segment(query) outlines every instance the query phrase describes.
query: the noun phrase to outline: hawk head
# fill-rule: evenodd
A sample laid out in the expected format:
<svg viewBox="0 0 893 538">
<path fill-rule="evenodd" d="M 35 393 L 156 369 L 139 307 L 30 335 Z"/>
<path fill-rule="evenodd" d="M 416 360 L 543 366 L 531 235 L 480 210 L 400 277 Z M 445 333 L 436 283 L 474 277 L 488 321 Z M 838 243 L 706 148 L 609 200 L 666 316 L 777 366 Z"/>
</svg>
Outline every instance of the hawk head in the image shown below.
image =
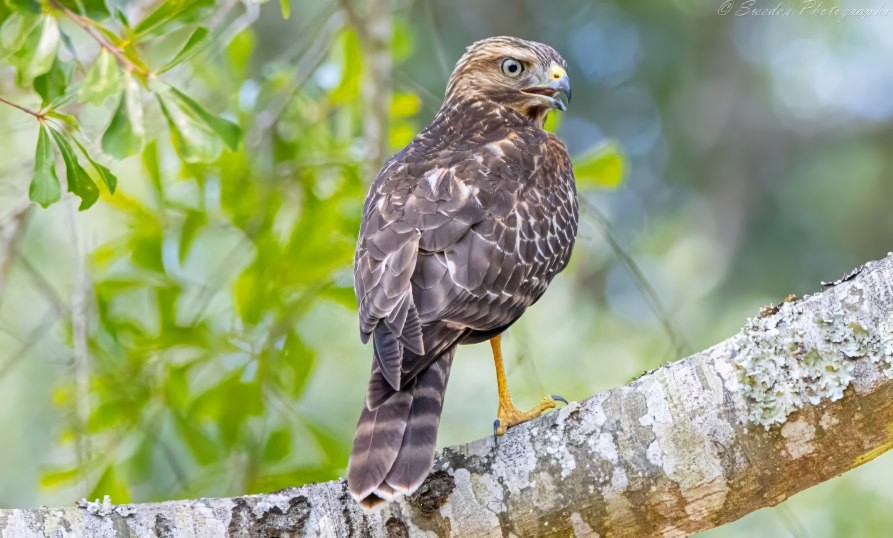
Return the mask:
<svg viewBox="0 0 893 538">
<path fill-rule="evenodd" d="M 514 37 L 493 37 L 472 43 L 459 61 L 448 82 L 444 106 L 452 106 L 458 102 L 489 100 L 517 111 L 542 126 L 549 111 L 556 109 L 565 111 L 571 96 L 571 87 L 566 71 L 566 62 L 551 46 Z"/>
</svg>

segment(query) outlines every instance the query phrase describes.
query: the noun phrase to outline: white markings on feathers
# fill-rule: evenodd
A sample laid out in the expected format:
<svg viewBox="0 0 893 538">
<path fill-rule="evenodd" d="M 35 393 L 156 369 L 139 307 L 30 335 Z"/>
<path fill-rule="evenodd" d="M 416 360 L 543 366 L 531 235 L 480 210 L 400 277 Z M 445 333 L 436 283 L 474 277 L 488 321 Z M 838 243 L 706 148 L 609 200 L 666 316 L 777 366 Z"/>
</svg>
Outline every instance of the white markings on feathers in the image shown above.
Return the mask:
<svg viewBox="0 0 893 538">
<path fill-rule="evenodd" d="M 432 192 L 436 192 L 438 186 L 440 181 L 444 176 L 446 171 L 442 169 L 433 169 L 425 174 L 424 178 L 428 183 Z"/>
<path fill-rule="evenodd" d="M 505 155 L 504 151 L 500 146 L 501 141 L 493 142 L 485 145 L 484 147 L 494 155 L 498 157 L 501 157 Z"/>
<path fill-rule="evenodd" d="M 465 200 L 471 195 L 476 195 L 479 189 L 476 187 L 471 187 L 467 185 L 461 181 L 457 181 L 457 186 L 459 190 L 461 195 L 461 199 Z"/>
</svg>

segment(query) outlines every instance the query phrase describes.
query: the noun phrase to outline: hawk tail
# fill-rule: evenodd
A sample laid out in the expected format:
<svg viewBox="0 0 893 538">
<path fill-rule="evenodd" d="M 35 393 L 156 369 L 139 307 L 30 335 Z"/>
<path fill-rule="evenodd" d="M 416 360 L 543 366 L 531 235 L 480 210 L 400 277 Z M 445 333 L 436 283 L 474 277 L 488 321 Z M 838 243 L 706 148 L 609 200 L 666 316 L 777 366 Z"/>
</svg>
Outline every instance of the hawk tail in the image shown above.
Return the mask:
<svg viewBox="0 0 893 538">
<path fill-rule="evenodd" d="M 392 391 L 388 398 L 380 397 L 373 403 L 367 398 L 359 420 L 348 466 L 348 487 L 351 494 L 364 508 L 371 509 L 398 496 L 411 493 L 421 485 L 432 467 L 443 400 L 455 347 L 452 346 L 400 391 Z M 376 383 L 376 372 L 369 383 Z"/>
</svg>

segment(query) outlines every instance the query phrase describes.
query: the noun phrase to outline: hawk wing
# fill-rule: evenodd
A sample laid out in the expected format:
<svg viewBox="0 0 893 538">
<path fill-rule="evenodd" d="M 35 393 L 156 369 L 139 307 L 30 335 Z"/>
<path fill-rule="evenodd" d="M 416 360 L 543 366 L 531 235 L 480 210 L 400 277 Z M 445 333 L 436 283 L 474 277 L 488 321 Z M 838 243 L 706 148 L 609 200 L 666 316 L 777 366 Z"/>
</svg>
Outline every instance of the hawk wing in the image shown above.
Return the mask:
<svg viewBox="0 0 893 538">
<path fill-rule="evenodd" d="M 393 158 L 382 170 L 367 197 L 355 261 L 355 284 L 359 305 L 361 336 L 365 343 L 374 334 L 375 365 L 391 389 L 398 390 L 427 367 L 445 349 L 473 333 L 497 332 L 514 322 L 544 291 L 552 277 L 566 265 L 576 230 L 576 206 L 570 161 L 562 143 L 544 132 L 529 134 L 535 141 L 504 131 L 491 134 L 490 140 L 473 139 L 467 149 L 455 148 L 433 155 L 413 154 L 413 144 Z M 376 390 L 375 372 L 369 394 Z M 553 188 L 552 183 L 569 188 Z"/>
</svg>

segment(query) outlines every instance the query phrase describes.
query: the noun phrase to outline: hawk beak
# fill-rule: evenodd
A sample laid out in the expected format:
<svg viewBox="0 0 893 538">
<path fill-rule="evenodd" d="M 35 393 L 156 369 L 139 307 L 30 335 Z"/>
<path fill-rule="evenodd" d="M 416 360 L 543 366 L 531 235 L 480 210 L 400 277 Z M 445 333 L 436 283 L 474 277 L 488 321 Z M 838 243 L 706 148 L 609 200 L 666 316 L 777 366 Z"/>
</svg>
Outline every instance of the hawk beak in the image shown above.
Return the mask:
<svg viewBox="0 0 893 538">
<path fill-rule="evenodd" d="M 540 81 L 544 85 L 526 88 L 521 90 L 524 93 L 539 96 L 543 98 L 549 103 L 550 107 L 562 111 L 566 111 L 569 102 L 571 98 L 571 85 L 565 69 L 556 63 L 552 62 L 546 81 Z"/>
<path fill-rule="evenodd" d="M 550 71 L 550 81 L 547 87 L 555 92 L 553 99 L 554 101 L 553 106 L 562 111 L 566 111 L 568 105 L 571 99 L 572 91 L 569 78 L 565 70 L 560 66 L 553 62 Z"/>
</svg>

